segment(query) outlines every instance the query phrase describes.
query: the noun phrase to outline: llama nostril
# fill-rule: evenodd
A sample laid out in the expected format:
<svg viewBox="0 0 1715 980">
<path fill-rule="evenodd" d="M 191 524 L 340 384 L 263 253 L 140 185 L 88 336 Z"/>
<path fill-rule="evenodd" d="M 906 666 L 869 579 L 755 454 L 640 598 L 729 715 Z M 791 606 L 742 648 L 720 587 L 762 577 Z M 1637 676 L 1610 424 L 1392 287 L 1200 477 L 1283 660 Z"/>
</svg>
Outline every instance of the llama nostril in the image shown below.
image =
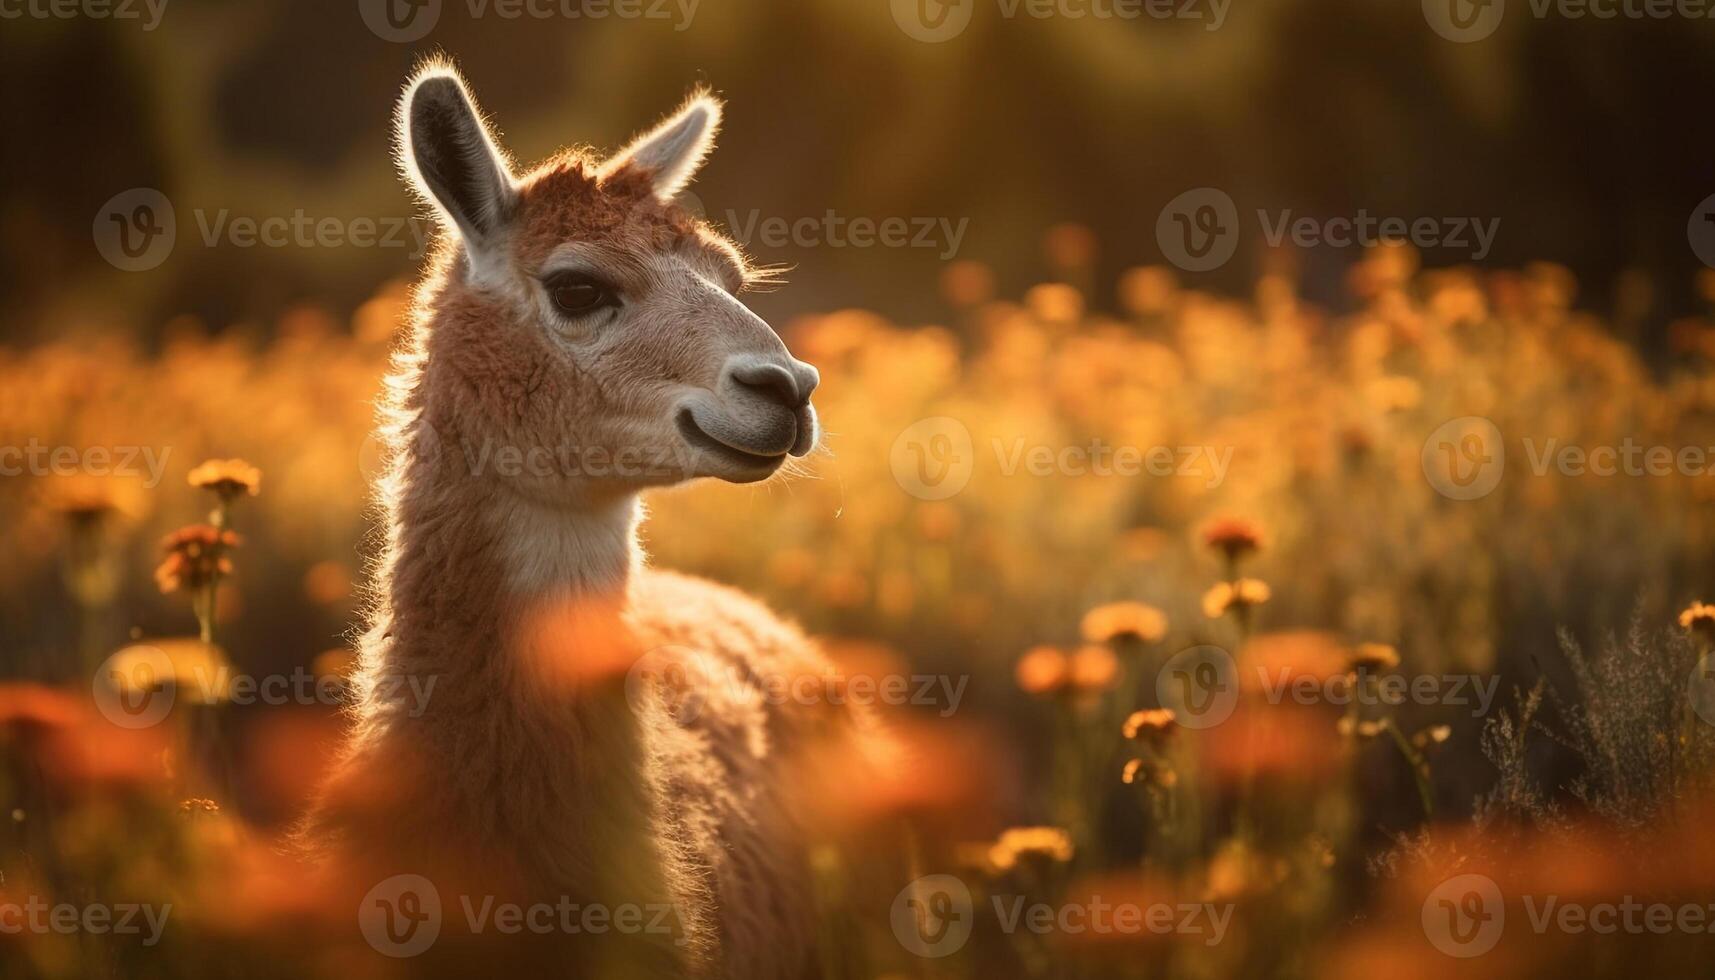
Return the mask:
<svg viewBox="0 0 1715 980">
<path fill-rule="evenodd" d="M 798 385 L 797 389 L 801 395 L 803 402 L 807 402 L 819 385 L 819 372 L 812 364 L 794 360 L 793 365 L 793 372 L 796 377 Z"/>
<path fill-rule="evenodd" d="M 807 401 L 808 391 L 801 394 L 798 381 L 786 368 L 771 362 L 761 362 L 735 366 L 730 373 L 735 381 L 764 395 L 790 409 L 801 407 Z"/>
</svg>

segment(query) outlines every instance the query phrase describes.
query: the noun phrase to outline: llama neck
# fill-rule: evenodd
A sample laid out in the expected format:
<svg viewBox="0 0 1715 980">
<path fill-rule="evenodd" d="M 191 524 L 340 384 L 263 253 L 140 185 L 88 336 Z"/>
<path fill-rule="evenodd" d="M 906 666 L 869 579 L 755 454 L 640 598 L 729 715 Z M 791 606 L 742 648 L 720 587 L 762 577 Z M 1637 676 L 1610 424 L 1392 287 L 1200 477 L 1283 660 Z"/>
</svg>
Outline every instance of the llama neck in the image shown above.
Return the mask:
<svg viewBox="0 0 1715 980">
<path fill-rule="evenodd" d="M 545 504 L 444 460 L 412 459 L 404 462 L 400 488 L 389 509 L 393 535 L 385 564 L 390 640 L 403 656 L 460 642 L 487 649 L 518 638 L 519 627 L 546 607 L 574 605 L 600 609 L 620 602 L 642 557 L 635 537 L 641 509 L 635 494 L 617 494 L 564 506 Z"/>
<path fill-rule="evenodd" d="M 634 496 L 617 497 L 596 505 L 560 509 L 527 499 L 493 480 L 470 476 L 470 468 L 408 458 L 389 505 L 392 535 L 382 572 L 386 598 L 366 655 L 374 681 L 364 712 L 394 743 L 405 744 L 443 781 L 432 790 L 474 844 L 513 850 L 527 865 L 556 881 L 588 887 L 605 881 L 627 893 L 647 893 L 656 886 L 634 878 L 651 864 L 641 859 L 650 805 L 638 726 L 625 698 L 624 683 L 630 645 L 622 606 L 631 571 L 641 558 L 634 535 L 641 508 Z M 434 680 L 433 693 L 418 715 L 376 698 L 390 676 Z"/>
</svg>

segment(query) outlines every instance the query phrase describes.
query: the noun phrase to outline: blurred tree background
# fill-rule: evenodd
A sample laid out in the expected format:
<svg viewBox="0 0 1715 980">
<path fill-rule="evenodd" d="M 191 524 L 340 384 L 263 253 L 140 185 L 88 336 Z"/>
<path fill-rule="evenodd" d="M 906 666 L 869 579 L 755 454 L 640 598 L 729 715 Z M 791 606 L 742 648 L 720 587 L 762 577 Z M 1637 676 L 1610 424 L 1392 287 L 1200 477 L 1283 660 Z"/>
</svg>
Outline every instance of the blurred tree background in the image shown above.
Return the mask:
<svg viewBox="0 0 1715 980">
<path fill-rule="evenodd" d="M 173 0 L 152 31 L 135 20 L 0 20 L 0 73 L 7 148 L 0 158 L 0 338 L 24 343 L 89 325 L 129 327 L 149 338 L 172 316 L 190 313 L 211 327 L 266 323 L 306 299 L 349 311 L 385 280 L 414 273 L 413 248 L 207 246 L 198 223 L 229 216 L 400 219 L 414 210 L 389 161 L 389 112 L 413 61 L 438 49 L 459 59 L 516 153 L 527 162 L 574 141 L 612 148 L 705 81 L 731 100 L 722 146 L 694 190 L 712 219 L 933 218 L 970 221 L 957 256 L 987 262 L 1009 284 L 1038 274 L 1042 229 L 1064 220 L 1089 226 L 1099 242 L 1097 302 L 1122 267 L 1161 260 L 1154 220 L 1175 194 L 1204 185 L 1227 190 L 1245 217 L 1262 208 L 1305 214 L 1499 218 L 1499 234 L 1486 266 L 1559 261 L 1583 284 L 1579 303 L 1608 313 L 1623 291 L 1629 311 L 1619 325 L 1652 350 L 1672 319 L 1695 309 L 1686 221 L 1714 186 L 1715 136 L 1693 124 L 1688 110 L 1715 82 L 1715 29 L 1693 20 L 1538 18 L 1521 2 L 1488 39 L 1457 45 L 1431 31 L 1419 4 L 1332 0 L 1249 0 L 1229 6 L 1218 31 L 1202 19 L 1005 18 L 995 0 L 978 0 L 968 30 L 936 45 L 907 37 L 883 0 L 702 0 L 686 25 L 676 4 L 665 19 L 504 18 L 491 6 L 447 0 L 427 37 L 397 44 L 366 28 L 357 0 Z M 759 259 L 793 265 L 792 288 L 756 299 L 765 316 L 863 304 L 911 322 L 938 315 L 934 284 L 945 263 L 941 249 L 769 247 L 750 242 Z M 134 187 L 157 187 L 175 204 L 179 241 L 167 262 L 143 274 L 117 271 L 92 247 L 91 222 L 108 197 Z M 1248 216 L 1238 256 L 1217 271 L 1187 277 L 1192 286 L 1243 295 L 1269 259 L 1256 220 Z M 1322 248 L 1295 255 L 1304 296 L 1336 306 L 1355 250 Z M 1470 249 L 1427 249 L 1427 267 L 1470 260 Z"/>
</svg>

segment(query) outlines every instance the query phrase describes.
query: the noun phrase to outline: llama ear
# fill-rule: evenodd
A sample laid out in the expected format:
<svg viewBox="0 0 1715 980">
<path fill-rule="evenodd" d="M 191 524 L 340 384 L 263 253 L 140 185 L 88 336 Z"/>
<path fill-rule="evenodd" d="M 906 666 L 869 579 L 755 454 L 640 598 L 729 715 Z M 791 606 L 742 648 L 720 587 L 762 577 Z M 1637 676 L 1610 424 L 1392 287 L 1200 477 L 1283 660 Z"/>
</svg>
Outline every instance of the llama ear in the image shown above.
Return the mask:
<svg viewBox="0 0 1715 980">
<path fill-rule="evenodd" d="M 413 78 L 400 104 L 398 145 L 402 168 L 420 192 L 437 206 L 447 227 L 456 229 L 472 254 L 492 245 L 515 210 L 517 187 L 506 158 L 496 146 L 461 78 L 449 67 L 434 64 Z"/>
<path fill-rule="evenodd" d="M 698 90 L 674 114 L 648 132 L 638 137 L 602 167 L 604 177 L 629 165 L 650 174 L 657 198 L 670 199 L 690 182 L 713 146 L 722 115 L 722 103 L 708 91 Z"/>
</svg>

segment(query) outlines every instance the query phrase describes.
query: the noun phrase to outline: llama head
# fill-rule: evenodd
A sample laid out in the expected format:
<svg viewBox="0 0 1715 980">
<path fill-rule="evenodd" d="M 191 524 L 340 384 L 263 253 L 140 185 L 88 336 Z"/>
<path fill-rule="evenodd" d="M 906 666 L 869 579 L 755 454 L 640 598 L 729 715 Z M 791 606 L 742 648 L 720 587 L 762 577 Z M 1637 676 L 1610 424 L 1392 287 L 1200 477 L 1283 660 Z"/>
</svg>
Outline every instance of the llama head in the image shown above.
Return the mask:
<svg viewBox="0 0 1715 980">
<path fill-rule="evenodd" d="M 818 426 L 809 399 L 819 379 L 815 368 L 794 358 L 770 326 L 736 298 L 754 275 L 739 250 L 673 202 L 712 146 L 722 107 L 709 93 L 698 91 L 673 115 L 603 163 L 570 151 L 520 176 L 497 144 L 459 75 L 443 64 L 419 71 L 401 101 L 398 119 L 400 164 L 411 184 L 434 206 L 444 230 L 441 278 L 428 302 L 431 321 L 423 338 L 425 410 L 463 439 L 511 453 L 512 467 L 496 465 L 493 474 L 543 502 L 567 501 L 606 489 L 629 490 L 705 476 L 746 483 L 761 480 L 814 447 Z"/>
</svg>

